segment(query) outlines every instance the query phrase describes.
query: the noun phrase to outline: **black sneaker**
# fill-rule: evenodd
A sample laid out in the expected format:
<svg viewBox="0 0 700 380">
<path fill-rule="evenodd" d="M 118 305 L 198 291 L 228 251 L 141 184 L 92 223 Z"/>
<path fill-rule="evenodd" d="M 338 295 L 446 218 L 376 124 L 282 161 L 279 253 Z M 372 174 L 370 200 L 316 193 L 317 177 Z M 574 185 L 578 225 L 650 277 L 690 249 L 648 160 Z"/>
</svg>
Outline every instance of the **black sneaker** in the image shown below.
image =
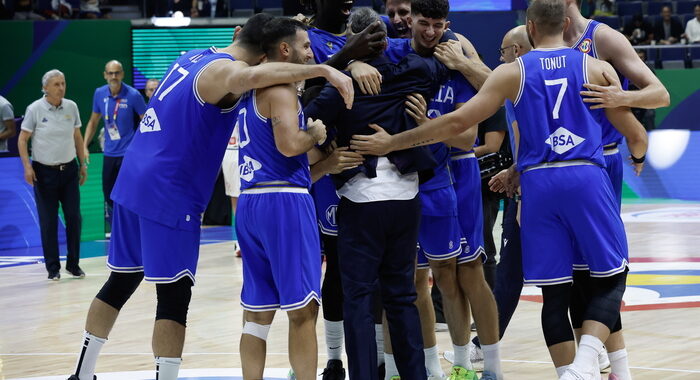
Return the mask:
<svg viewBox="0 0 700 380">
<path fill-rule="evenodd" d="M 83 270 L 78 267 L 74 268 L 76 269 L 65 269 L 75 278 L 84 278 L 85 276 L 85 274 Z"/>
<path fill-rule="evenodd" d="M 322 374 L 322 380 L 344 380 L 346 373 L 341 360 L 334 359 L 328 361 L 327 365 Z"/>
<path fill-rule="evenodd" d="M 60 280 L 60 276 L 61 277 L 59 272 L 49 272 L 48 277 L 49 280 L 56 281 Z"/>
<path fill-rule="evenodd" d="M 381 363 L 378 367 L 378 378 L 380 379 L 384 379 L 386 370 L 385 367 L 385 363 Z"/>
<path fill-rule="evenodd" d="M 72 375 L 66 380 L 81 380 L 76 376 L 78 375 Z M 93 377 L 93 380 L 97 380 L 97 378 L 95 374 Z"/>
</svg>

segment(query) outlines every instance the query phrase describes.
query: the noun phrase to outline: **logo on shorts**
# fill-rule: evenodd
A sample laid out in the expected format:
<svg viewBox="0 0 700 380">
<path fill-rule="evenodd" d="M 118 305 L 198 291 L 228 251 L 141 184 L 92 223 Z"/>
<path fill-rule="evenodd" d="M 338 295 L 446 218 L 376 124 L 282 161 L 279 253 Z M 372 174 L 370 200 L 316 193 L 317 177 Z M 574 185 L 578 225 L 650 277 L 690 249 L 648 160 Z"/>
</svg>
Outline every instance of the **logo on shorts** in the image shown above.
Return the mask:
<svg viewBox="0 0 700 380">
<path fill-rule="evenodd" d="M 326 210 L 325 214 L 327 222 L 332 226 L 337 226 L 336 217 L 337 209 L 337 205 L 330 205 Z"/>
<path fill-rule="evenodd" d="M 549 145 L 554 152 L 558 154 L 562 154 L 567 152 L 573 148 L 581 144 L 585 139 L 574 134 L 565 128 L 560 126 L 556 131 L 549 136 L 544 142 Z"/>
<path fill-rule="evenodd" d="M 262 165 L 258 160 L 253 159 L 246 155 L 243 155 L 243 163 L 239 165 L 239 171 L 241 179 L 250 182 L 254 178 L 254 174 L 256 170 L 262 169 Z"/>
<path fill-rule="evenodd" d="M 140 131 L 141 133 L 161 131 L 160 123 L 154 109 L 152 108 L 148 108 L 143 117 L 139 125 Z"/>
<path fill-rule="evenodd" d="M 453 241 L 449 241 L 448 247 L 449 249 L 453 249 L 454 245 L 454 242 Z"/>
<path fill-rule="evenodd" d="M 590 38 L 587 38 L 583 40 L 579 46 L 579 50 L 583 53 L 587 54 L 591 50 L 592 42 Z"/>
</svg>

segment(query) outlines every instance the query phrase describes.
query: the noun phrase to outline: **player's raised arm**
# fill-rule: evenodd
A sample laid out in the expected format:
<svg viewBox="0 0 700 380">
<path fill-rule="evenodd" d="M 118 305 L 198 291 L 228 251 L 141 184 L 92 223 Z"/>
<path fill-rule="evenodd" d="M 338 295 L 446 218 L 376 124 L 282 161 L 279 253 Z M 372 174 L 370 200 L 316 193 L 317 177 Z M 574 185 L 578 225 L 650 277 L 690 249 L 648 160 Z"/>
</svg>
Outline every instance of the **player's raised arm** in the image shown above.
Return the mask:
<svg viewBox="0 0 700 380">
<path fill-rule="evenodd" d="M 517 63 L 500 65 L 489 77 L 481 90 L 470 100 L 466 104 L 455 111 L 429 121 L 419 127 L 391 136 L 378 126 L 371 126 L 378 132 L 372 135 L 354 135 L 351 144 L 351 148 L 361 154 L 383 156 L 390 152 L 440 142 L 457 135 L 484 120 L 495 113 L 503 104 L 506 98 L 515 99 L 519 87 L 520 75 Z"/>
<path fill-rule="evenodd" d="M 621 88 L 619 80 L 614 81 L 608 86 L 586 85 L 589 91 L 583 91 L 582 95 L 589 97 L 583 100 L 596 108 L 613 108 L 623 106 L 627 107 L 646 108 L 652 109 L 667 106 L 671 103 L 669 93 L 658 78 L 638 56 L 634 49 L 624 35 L 607 27 L 602 27 L 596 34 L 597 51 L 600 52 L 600 58 L 611 62 L 614 67 L 637 87 L 639 91 L 626 91 Z"/>
</svg>

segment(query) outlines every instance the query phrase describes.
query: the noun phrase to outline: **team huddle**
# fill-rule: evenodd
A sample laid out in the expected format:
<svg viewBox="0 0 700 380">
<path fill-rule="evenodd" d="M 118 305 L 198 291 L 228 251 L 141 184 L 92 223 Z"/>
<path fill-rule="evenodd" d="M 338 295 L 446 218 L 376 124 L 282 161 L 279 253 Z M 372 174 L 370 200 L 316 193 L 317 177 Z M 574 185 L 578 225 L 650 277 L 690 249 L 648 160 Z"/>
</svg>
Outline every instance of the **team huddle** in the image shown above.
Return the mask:
<svg viewBox="0 0 700 380">
<path fill-rule="evenodd" d="M 505 106 L 514 165 L 491 178 L 490 187 L 513 198 L 505 217 L 521 228 L 511 238 L 522 258 L 522 274 L 508 279 L 511 283 L 537 285 L 543 293 L 542 330 L 559 380 L 600 379 L 601 362 L 610 362 L 610 379 L 631 380 L 620 315 L 629 259 L 624 228 L 620 216 L 623 160 L 616 146 L 625 138 L 636 173 L 641 172 L 647 147 L 646 132 L 627 107 L 657 108 L 668 102 L 668 93 L 618 32 L 581 16 L 576 0 L 533 0 L 527 11 L 527 23 L 506 33 L 500 51 L 503 64 L 491 72 L 481 61 L 469 40 L 449 29 L 448 0 L 387 0 L 388 21 L 367 7 L 351 11 L 331 0 L 316 0 L 314 18 L 308 22 L 260 14 L 249 19 L 228 47 L 189 51 L 171 64 L 152 98 L 125 157 L 111 197 L 114 203 L 108 266 L 112 273 L 90 306 L 81 351 L 72 380 L 93 379 L 97 358 L 121 309 L 144 278 L 156 284 L 157 304 L 153 341 L 157 380 L 177 380 L 184 342 L 188 309 L 195 281 L 200 241 L 200 217 L 207 205 L 223 160 L 228 194 L 238 197 L 235 223 L 243 264 L 241 359 L 244 379 L 263 379 L 268 332 L 277 309 L 288 312 L 290 379 L 315 380 L 318 371 L 317 314 L 322 305 L 328 358 L 323 380 L 345 379 L 342 351 L 347 353 L 348 378 L 355 380 L 479 379 L 503 379 L 499 344 L 514 308 L 506 310 L 485 281 L 480 168 L 475 153 L 476 126 Z M 430 271 L 441 293 L 452 346 L 450 373 L 442 371 L 435 336 L 435 319 L 429 285 Z M 470 342 L 471 313 L 479 338 Z M 626 92 L 626 77 L 641 90 Z M 325 276 L 322 272 L 321 252 L 326 258 Z"/>
</svg>

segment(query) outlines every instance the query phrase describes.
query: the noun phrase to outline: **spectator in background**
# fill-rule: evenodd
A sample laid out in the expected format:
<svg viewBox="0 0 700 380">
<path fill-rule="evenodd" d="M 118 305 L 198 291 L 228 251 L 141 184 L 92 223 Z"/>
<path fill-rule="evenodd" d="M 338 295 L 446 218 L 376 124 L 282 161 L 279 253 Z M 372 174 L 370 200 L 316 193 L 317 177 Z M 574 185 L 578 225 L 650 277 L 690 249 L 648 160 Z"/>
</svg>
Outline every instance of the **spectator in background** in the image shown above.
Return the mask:
<svg viewBox="0 0 700 380">
<path fill-rule="evenodd" d="M 593 13 L 594 16 L 613 16 L 615 12 L 614 6 L 612 0 L 598 0 L 595 5 L 595 9 Z"/>
<path fill-rule="evenodd" d="M 84 156 L 82 135 L 80 131 L 81 123 L 78 108 L 75 102 L 64 98 L 66 89 L 65 76 L 59 70 L 53 69 L 44 74 L 42 81 L 44 96 L 27 107 L 18 142 L 18 148 L 24 168 L 25 181 L 34 187 L 44 257 L 49 280 L 60 280 L 60 269 L 58 235 L 58 208 L 60 203 L 62 208 L 66 225 L 67 245 L 67 255 L 66 270 L 75 277 L 83 278 L 85 274 L 78 265 L 80 249 L 81 221 L 79 185 L 83 185 L 87 178 L 87 164 Z M 32 144 L 32 159 L 30 163 L 28 151 L 28 142 L 31 137 Z"/>
<path fill-rule="evenodd" d="M 689 20 L 687 23 L 684 36 L 688 41 L 688 43 L 700 43 L 700 3 L 694 7 L 694 12 L 695 18 Z"/>
<path fill-rule="evenodd" d="M 102 186 L 105 204 L 105 216 L 108 226 L 111 226 L 111 219 L 113 203 L 110 196 L 122 163 L 123 157 L 134 135 L 136 128 L 146 109 L 146 105 L 142 96 L 136 89 L 122 82 L 124 75 L 122 64 L 118 61 L 112 60 L 105 65 L 104 78 L 108 84 L 95 89 L 91 116 L 85 131 L 85 141 L 83 149 L 87 161 L 89 162 L 89 146 L 101 119 L 104 115 L 105 138 L 102 177 Z"/>
<path fill-rule="evenodd" d="M 4 97 L 0 96 L 0 122 L 1 120 L 0 129 L 0 152 L 6 152 L 8 148 L 7 140 L 15 136 L 16 134 L 16 126 L 14 120 L 14 114 L 12 105 Z"/>
<path fill-rule="evenodd" d="M 146 97 L 146 101 L 149 102 L 150 101 L 160 82 L 159 79 L 149 79 L 146 83 L 144 90 L 145 95 Z"/>
<path fill-rule="evenodd" d="M 41 15 L 35 11 L 33 1 L 29 0 L 17 0 L 14 10 L 14 14 L 13 18 L 16 20 L 44 20 L 45 18 Z"/>
<path fill-rule="evenodd" d="M 103 16 L 99 6 L 99 0 L 80 0 L 80 17 L 87 19 L 95 19 L 102 18 Z"/>
<path fill-rule="evenodd" d="M 410 17 L 411 9 L 411 0 L 386 0 L 385 4 L 385 8 L 391 28 L 395 34 L 394 38 L 411 38 L 411 30 L 408 25 L 408 18 Z"/>
<path fill-rule="evenodd" d="M 681 23 L 676 18 L 672 17 L 672 11 L 670 6 L 664 6 L 661 11 L 661 17 L 656 21 L 653 33 L 657 44 L 666 45 L 679 43 L 683 29 Z"/>
<path fill-rule="evenodd" d="M 171 12 L 174 13 L 180 11 L 184 16 L 191 17 L 198 17 L 198 9 L 197 0 L 173 0 L 172 3 Z"/>
<path fill-rule="evenodd" d="M 636 14 L 628 24 L 624 25 L 623 32 L 632 45 L 645 45 L 650 44 L 654 36 L 652 26 L 647 22 L 646 22 L 641 14 Z"/>
</svg>

